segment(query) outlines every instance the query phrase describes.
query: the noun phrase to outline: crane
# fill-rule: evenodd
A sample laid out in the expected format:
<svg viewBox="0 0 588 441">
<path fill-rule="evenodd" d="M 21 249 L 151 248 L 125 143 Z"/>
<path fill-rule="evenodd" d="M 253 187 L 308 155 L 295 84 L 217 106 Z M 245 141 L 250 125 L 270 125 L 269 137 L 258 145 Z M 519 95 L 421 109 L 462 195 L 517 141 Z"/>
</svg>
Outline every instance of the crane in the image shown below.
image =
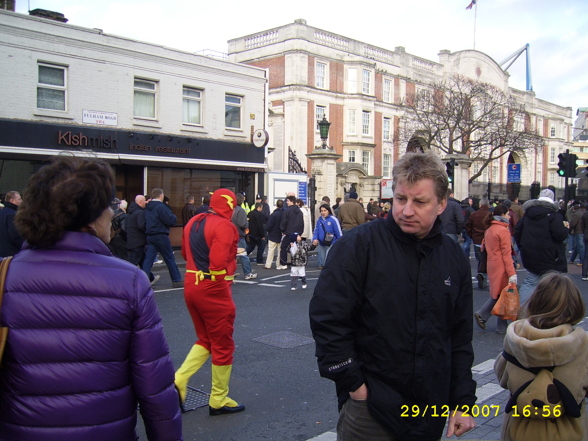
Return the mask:
<svg viewBox="0 0 588 441">
<path fill-rule="evenodd" d="M 530 53 L 530 46 L 528 43 L 516 51 L 499 64 L 502 66 L 510 61 L 510 63 L 504 68 L 505 72 L 518 58 L 523 52 L 526 52 L 526 91 L 533 91 L 532 84 L 531 74 Z"/>
</svg>

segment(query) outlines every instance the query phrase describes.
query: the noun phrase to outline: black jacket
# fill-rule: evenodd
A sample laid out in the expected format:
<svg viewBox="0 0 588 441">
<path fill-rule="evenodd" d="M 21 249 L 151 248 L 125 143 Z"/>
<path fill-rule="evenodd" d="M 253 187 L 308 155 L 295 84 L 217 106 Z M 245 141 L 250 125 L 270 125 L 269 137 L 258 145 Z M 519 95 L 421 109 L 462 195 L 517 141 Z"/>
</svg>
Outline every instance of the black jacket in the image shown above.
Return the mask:
<svg viewBox="0 0 588 441">
<path fill-rule="evenodd" d="M 348 394 L 364 383 L 368 386 L 368 407 L 372 415 L 391 430 L 397 439 L 439 440 L 445 423 L 445 418 L 425 416 L 402 418 L 403 405 L 418 405 L 422 413 L 427 405 L 445 406 L 474 405 L 476 385 L 470 372 L 473 360 L 472 335 L 472 289 L 470 265 L 459 245 L 442 233 L 439 219 L 427 237 L 421 240 L 403 232 L 391 216 L 355 227 L 335 243 L 316 286 L 310 305 L 310 324 L 316 344 L 316 353 L 321 376 L 335 380 L 340 406 L 349 398 Z"/>
<path fill-rule="evenodd" d="M 567 264 L 565 252 L 564 240 L 568 237 L 569 229 L 563 224 L 564 220 L 558 211 L 558 207 L 555 203 L 539 199 L 533 199 L 526 202 L 523 206 L 525 214 L 515 227 L 514 236 L 521 253 L 521 257 L 524 267 L 529 271 L 536 274 L 542 274 L 550 270 L 556 270 L 560 272 L 567 272 Z"/>
<path fill-rule="evenodd" d="M 258 211 L 255 209 L 248 213 L 249 229 L 249 235 L 253 237 L 261 238 L 265 237 L 266 233 L 264 226 L 266 219 L 262 211 Z"/>
<path fill-rule="evenodd" d="M 144 209 L 133 201 L 129 206 L 126 219 L 125 218 L 127 237 L 126 246 L 129 251 L 146 245 L 145 231 L 145 224 Z"/>
<path fill-rule="evenodd" d="M 273 242 L 280 243 L 282 237 L 280 225 L 284 210 L 283 208 L 276 208 L 270 216 L 268 221 L 266 227 L 268 234 L 268 240 Z"/>
<path fill-rule="evenodd" d="M 169 235 L 170 227 L 176 225 L 177 218 L 173 213 L 169 206 L 158 200 L 151 200 L 147 205 L 144 212 L 146 227 L 146 235 L 164 234 Z"/>
<path fill-rule="evenodd" d="M 9 202 L 4 203 L 4 208 L 0 210 L 0 257 L 4 257 L 13 256 L 18 253 L 21 249 L 23 241 L 14 224 L 14 218 L 17 212 L 18 206 Z"/>
<path fill-rule="evenodd" d="M 439 216 L 442 222 L 443 232 L 447 234 L 461 234 L 462 229 L 465 224 L 464 219 L 464 215 L 462 210 L 461 203 L 455 199 L 450 197 L 447 202 L 447 206 L 441 215 Z"/>
<path fill-rule="evenodd" d="M 298 205 L 294 204 L 289 206 L 284 207 L 284 213 L 281 220 L 280 226 L 281 232 L 288 235 L 292 233 L 297 233 L 302 234 L 304 230 L 304 221 L 303 214 Z"/>
</svg>

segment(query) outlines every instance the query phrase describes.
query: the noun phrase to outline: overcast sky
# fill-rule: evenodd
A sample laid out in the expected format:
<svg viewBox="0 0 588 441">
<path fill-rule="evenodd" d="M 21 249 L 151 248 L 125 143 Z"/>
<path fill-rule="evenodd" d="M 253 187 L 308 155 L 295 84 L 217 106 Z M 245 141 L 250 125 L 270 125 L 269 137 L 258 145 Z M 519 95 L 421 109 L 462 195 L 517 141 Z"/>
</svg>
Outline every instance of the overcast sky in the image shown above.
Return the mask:
<svg viewBox="0 0 588 441">
<path fill-rule="evenodd" d="M 299 18 L 305 19 L 309 25 L 391 50 L 403 45 L 409 53 L 435 61 L 441 48 L 456 51 L 474 48 L 474 21 L 476 21 L 475 48 L 487 54 L 499 63 L 525 44 L 530 43 L 532 82 L 537 97 L 573 109 L 572 122 L 578 107 L 588 107 L 588 5 L 586 0 L 478 0 L 477 9 L 466 10 L 470 0 L 394 0 L 362 3 L 355 0 L 324 1 L 298 0 L 291 3 L 266 0 L 124 0 L 75 1 L 69 0 L 16 0 L 16 12 L 26 13 L 30 9 L 41 8 L 63 13 L 71 24 L 92 28 L 99 28 L 108 33 L 193 52 L 206 49 L 228 52 L 228 40 L 290 23 Z M 510 86 L 522 90 L 526 89 L 525 70 L 526 66 L 524 54 L 510 67 Z"/>
</svg>

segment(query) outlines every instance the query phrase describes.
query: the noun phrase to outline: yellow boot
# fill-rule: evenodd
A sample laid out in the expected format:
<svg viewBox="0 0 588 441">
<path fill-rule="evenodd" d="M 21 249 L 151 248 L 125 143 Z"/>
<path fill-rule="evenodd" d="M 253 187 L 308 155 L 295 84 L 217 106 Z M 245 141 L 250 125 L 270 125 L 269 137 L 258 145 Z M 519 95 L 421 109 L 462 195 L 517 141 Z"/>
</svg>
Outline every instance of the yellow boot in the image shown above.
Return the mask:
<svg viewBox="0 0 588 441">
<path fill-rule="evenodd" d="M 232 365 L 222 366 L 212 364 L 212 388 L 209 403 L 209 415 L 212 416 L 240 412 L 245 410 L 245 405 L 240 404 L 228 397 L 229 387 L 229 383 L 232 369 Z"/>
<path fill-rule="evenodd" d="M 175 373 L 175 384 L 178 390 L 180 397 L 180 401 L 184 404 L 186 397 L 188 383 L 191 376 L 198 371 L 210 355 L 209 351 L 199 344 L 195 344 L 191 349 L 181 366 Z"/>
</svg>

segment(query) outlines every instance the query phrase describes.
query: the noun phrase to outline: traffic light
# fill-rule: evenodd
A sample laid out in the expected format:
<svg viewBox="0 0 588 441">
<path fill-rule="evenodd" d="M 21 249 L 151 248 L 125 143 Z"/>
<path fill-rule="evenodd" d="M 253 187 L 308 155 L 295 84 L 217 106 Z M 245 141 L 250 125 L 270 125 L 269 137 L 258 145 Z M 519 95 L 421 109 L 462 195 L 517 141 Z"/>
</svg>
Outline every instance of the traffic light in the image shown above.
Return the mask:
<svg viewBox="0 0 588 441">
<path fill-rule="evenodd" d="M 452 160 L 446 163 L 446 171 L 448 178 L 449 183 L 452 183 L 454 179 L 454 160 Z"/>
<path fill-rule="evenodd" d="M 574 178 L 576 177 L 576 173 L 577 161 L 578 158 L 576 154 L 570 153 L 568 156 L 568 172 L 566 176 L 569 177 Z"/>
<path fill-rule="evenodd" d="M 558 156 L 559 161 L 558 164 L 558 169 L 557 173 L 560 177 L 564 177 L 568 176 L 569 157 L 569 153 L 560 153 Z"/>
</svg>

